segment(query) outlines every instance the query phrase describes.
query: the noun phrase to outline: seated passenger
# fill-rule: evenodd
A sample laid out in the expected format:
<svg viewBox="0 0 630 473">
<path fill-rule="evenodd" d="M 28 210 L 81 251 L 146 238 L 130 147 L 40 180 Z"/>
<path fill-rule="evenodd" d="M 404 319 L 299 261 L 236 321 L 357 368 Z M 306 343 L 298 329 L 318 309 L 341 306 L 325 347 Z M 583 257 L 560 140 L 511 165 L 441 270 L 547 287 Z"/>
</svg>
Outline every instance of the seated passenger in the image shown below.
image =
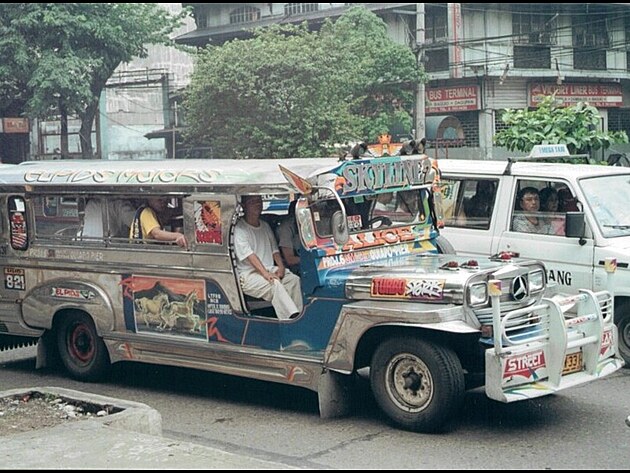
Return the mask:
<svg viewBox="0 0 630 473">
<path fill-rule="evenodd" d="M 558 197 L 558 191 L 554 188 L 550 187 L 546 187 L 539 192 L 540 199 L 540 205 L 541 211 L 550 213 L 551 214 L 545 217 L 552 227 L 552 234 L 559 235 L 565 235 L 564 224 L 564 220 L 558 213 L 559 200 Z"/>
<path fill-rule="evenodd" d="M 528 233 L 553 234 L 553 230 L 548 221 L 539 214 L 540 200 L 538 190 L 533 187 L 525 187 L 518 192 L 517 197 L 517 211 L 519 210 L 523 212 L 514 216 L 512 224 L 512 231 Z"/>
<path fill-rule="evenodd" d="M 129 234 L 129 238 L 133 240 L 157 240 L 167 242 L 173 242 L 183 248 L 187 248 L 187 242 L 183 233 L 170 231 L 164 229 L 165 224 L 171 220 L 172 216 L 168 208 L 168 198 L 162 197 L 152 197 L 147 199 L 147 205 L 138 208 L 133 219 Z"/>
<path fill-rule="evenodd" d="M 260 218 L 262 211 L 262 198 L 257 195 L 244 195 L 240 201 L 245 215 L 237 223 L 234 230 L 234 250 L 237 261 L 237 269 L 243 291 L 246 295 L 266 300 L 271 302 L 279 319 L 288 319 L 297 317 L 303 308 L 300 278 L 285 267 L 273 233 L 269 225 Z"/>
<path fill-rule="evenodd" d="M 494 183 L 489 180 L 479 180 L 476 185 L 476 193 L 468 200 L 464 202 L 464 211 L 467 217 L 489 219 L 492 211 L 494 200 Z"/>
<path fill-rule="evenodd" d="M 90 238 L 102 238 L 105 236 L 103 206 L 106 205 L 109 226 L 108 227 L 108 236 L 115 237 L 126 237 L 129 235 L 130 225 L 135 215 L 136 209 L 128 200 L 122 199 L 108 199 L 100 198 L 90 198 L 86 204 L 83 224 L 80 236 Z"/>
<path fill-rule="evenodd" d="M 299 236 L 295 214 L 296 199 L 289 204 L 288 213 L 285 219 L 283 219 L 277 229 L 278 239 L 278 244 L 281 254 L 286 265 L 295 275 L 300 275 L 300 259 L 299 252 L 302 245 Z"/>
</svg>

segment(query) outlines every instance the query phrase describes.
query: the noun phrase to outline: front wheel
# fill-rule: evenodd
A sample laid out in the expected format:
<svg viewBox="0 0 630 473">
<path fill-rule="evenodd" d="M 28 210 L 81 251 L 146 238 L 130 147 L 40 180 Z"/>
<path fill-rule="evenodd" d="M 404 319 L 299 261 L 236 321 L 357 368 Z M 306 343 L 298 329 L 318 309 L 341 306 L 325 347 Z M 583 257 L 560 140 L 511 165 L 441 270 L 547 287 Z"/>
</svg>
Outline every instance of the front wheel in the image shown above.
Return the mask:
<svg viewBox="0 0 630 473">
<path fill-rule="evenodd" d="M 94 381 L 103 377 L 111 362 L 104 342 L 98 335 L 92 319 L 86 314 L 79 312 L 64 315 L 57 328 L 57 345 L 61 361 L 71 376 L 82 381 Z"/>
<path fill-rule="evenodd" d="M 378 405 L 392 421 L 403 429 L 420 432 L 434 432 L 443 430 L 448 423 L 458 412 L 463 401 L 465 385 L 463 371 L 460 361 L 451 349 L 416 337 L 389 338 L 380 344 L 373 354 L 370 371 L 370 379 L 371 387 Z"/>
<path fill-rule="evenodd" d="M 619 347 L 619 352 L 625 363 L 625 368 L 630 368 L 630 302 L 624 302 L 615 306 L 615 315 L 614 319 L 618 329 L 619 341 L 618 345 Z"/>
</svg>

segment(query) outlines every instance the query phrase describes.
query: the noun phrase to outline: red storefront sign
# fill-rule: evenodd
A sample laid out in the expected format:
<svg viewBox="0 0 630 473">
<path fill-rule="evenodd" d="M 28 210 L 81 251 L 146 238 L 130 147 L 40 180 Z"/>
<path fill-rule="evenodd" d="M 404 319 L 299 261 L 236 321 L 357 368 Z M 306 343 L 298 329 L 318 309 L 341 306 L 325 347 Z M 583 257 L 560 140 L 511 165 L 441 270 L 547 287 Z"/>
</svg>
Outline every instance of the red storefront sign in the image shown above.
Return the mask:
<svg viewBox="0 0 630 473">
<path fill-rule="evenodd" d="M 29 122 L 28 118 L 2 118 L 2 122 L 3 126 L 2 128 L 4 133 L 29 133 L 30 129 L 29 126 Z"/>
<path fill-rule="evenodd" d="M 425 91 L 425 113 L 446 113 L 461 111 L 479 110 L 480 106 L 479 101 L 479 86 L 474 86 L 460 86 L 436 88 L 427 88 Z"/>
<path fill-rule="evenodd" d="M 620 84 L 565 84 L 561 85 L 538 83 L 530 83 L 528 86 L 528 103 L 530 107 L 537 107 L 544 96 L 552 95 L 555 92 L 556 99 L 560 101 L 562 106 L 572 106 L 579 102 L 587 102 L 589 105 L 602 108 L 617 107 L 621 107 L 623 102 L 622 89 Z"/>
</svg>

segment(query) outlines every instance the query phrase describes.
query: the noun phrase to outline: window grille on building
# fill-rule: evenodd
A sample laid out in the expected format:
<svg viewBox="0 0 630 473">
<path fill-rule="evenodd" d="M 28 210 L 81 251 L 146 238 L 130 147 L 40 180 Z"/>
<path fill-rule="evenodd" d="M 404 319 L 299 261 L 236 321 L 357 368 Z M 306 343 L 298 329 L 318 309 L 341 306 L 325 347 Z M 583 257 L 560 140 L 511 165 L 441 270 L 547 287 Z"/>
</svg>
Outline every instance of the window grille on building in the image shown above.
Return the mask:
<svg viewBox="0 0 630 473">
<path fill-rule="evenodd" d="M 261 16 L 261 11 L 257 8 L 249 6 L 245 6 L 233 10 L 230 14 L 230 24 L 235 24 L 251 22 L 260 20 Z"/>
<path fill-rule="evenodd" d="M 611 44 L 608 21 L 605 15 L 601 14 L 593 14 L 584 19 L 574 20 L 572 31 L 574 69 L 579 70 L 606 70 L 606 53 Z"/>
<path fill-rule="evenodd" d="M 285 15 L 290 15 L 299 14 L 317 11 L 319 10 L 319 3 L 287 3 L 284 7 L 284 11 Z"/>
</svg>

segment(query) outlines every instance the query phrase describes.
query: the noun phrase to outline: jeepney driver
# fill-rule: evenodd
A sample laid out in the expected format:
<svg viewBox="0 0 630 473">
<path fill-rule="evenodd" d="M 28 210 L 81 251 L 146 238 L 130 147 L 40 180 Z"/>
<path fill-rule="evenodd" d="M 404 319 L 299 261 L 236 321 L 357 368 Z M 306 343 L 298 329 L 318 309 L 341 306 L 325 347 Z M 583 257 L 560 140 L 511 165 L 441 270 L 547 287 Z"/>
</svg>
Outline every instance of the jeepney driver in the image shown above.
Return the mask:
<svg viewBox="0 0 630 473">
<path fill-rule="evenodd" d="M 273 232 L 268 224 L 260 218 L 263 206 L 261 195 L 245 195 L 240 200 L 245 215 L 237 222 L 234 232 L 234 247 L 241 286 L 245 294 L 271 302 L 278 318 L 284 320 L 297 317 L 301 311 L 303 306 L 300 278 L 285 267 Z"/>
</svg>

